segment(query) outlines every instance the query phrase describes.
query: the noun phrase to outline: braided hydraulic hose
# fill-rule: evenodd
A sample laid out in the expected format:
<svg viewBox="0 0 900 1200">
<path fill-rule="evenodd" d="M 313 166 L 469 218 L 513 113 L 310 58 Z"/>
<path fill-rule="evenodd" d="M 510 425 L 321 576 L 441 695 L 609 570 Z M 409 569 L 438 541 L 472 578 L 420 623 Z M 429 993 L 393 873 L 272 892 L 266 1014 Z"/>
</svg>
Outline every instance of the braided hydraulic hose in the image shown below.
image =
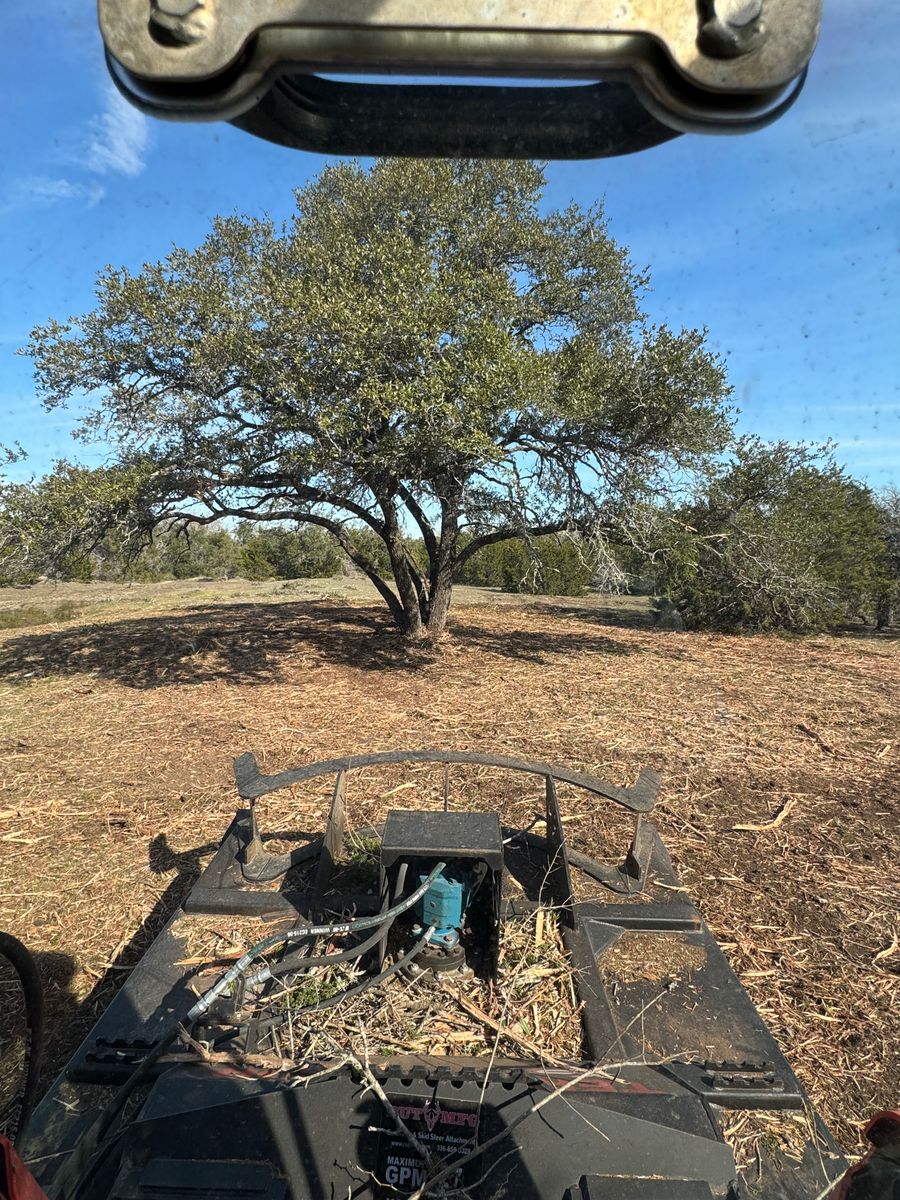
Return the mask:
<svg viewBox="0 0 900 1200">
<path fill-rule="evenodd" d="M 310 957 L 291 955 L 274 964 L 266 964 L 247 978 L 247 985 L 252 986 L 280 976 L 320 966 L 330 966 L 353 959 L 361 958 L 367 951 L 371 949 L 384 937 L 393 921 L 389 921 L 376 927 L 373 933 L 362 941 L 349 948 L 339 952 Z"/>
<path fill-rule="evenodd" d="M 254 960 L 275 947 L 292 942 L 318 937 L 329 937 L 341 934 L 355 933 L 385 925 L 410 908 L 423 896 L 446 867 L 446 862 L 439 862 L 419 887 L 401 902 L 384 912 L 352 921 L 321 925 L 300 927 L 268 937 L 257 943 L 238 959 L 194 1005 L 185 1016 L 186 1023 L 191 1023 L 205 1013 L 219 996 L 234 982 L 247 971 Z"/>
<path fill-rule="evenodd" d="M 400 958 L 376 975 L 366 977 L 358 983 L 332 996 L 293 1011 L 301 1013 L 310 1013 L 338 1006 L 350 998 L 369 990 L 383 983 L 401 970 L 415 959 L 426 946 L 437 927 L 432 924 L 424 933 L 416 943 Z M 260 1029 L 265 1030 L 278 1023 L 278 1018 L 271 1018 L 260 1022 Z M 328 956 L 329 962 L 338 956 Z"/>
<path fill-rule="evenodd" d="M 77 1148 L 67 1165 L 73 1172 L 76 1159 L 92 1154 L 91 1158 L 71 1182 L 71 1188 L 62 1187 L 59 1194 L 80 1197 L 114 1143 L 116 1127 L 128 1100 L 149 1074 L 150 1070 L 175 1041 L 183 1025 L 188 1025 L 204 1013 L 231 983 L 245 973 L 254 960 L 267 951 L 286 943 L 314 937 L 353 933 L 387 925 L 417 902 L 447 866 L 441 861 L 418 888 L 401 902 L 382 913 L 348 922 L 302 927 L 270 936 L 251 947 L 197 1002 L 182 1020 L 174 1019 L 160 1035 L 155 1045 L 144 1057 L 116 1094 L 101 1117 L 84 1136 L 80 1155 Z M 420 952 L 427 939 L 427 935 L 401 960 L 371 981 L 372 985 L 392 975 Z"/>
</svg>

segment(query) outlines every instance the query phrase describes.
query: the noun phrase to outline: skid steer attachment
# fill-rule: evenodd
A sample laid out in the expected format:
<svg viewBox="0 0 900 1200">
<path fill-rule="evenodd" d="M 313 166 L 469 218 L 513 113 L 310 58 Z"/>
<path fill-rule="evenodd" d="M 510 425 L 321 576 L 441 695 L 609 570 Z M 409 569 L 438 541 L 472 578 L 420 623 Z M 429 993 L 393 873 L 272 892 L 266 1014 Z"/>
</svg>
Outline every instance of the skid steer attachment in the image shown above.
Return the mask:
<svg viewBox="0 0 900 1200">
<path fill-rule="evenodd" d="M 234 764 L 241 806 L 209 864 L 39 1107 L 21 1151 L 50 1200 L 121 1200 L 447 1196 L 528 1200 L 814 1200 L 847 1166 L 683 886 L 650 819 L 660 780 L 648 769 L 627 789 L 564 768 L 479 754 L 417 751 L 344 758 L 266 777 L 248 754 Z M 260 831 L 259 801 L 270 793 L 303 787 L 332 775 L 334 780 L 323 834 L 279 834 L 280 848 Z M 624 812 L 633 832 L 620 861 L 603 862 L 567 847 L 561 792 L 592 813 L 606 802 Z M 763 1142 L 752 1171 L 740 1173 L 722 1129 L 736 1110 L 790 1123 L 803 1134 L 790 1155 Z M 408 782 L 389 789 L 406 804 L 369 827 L 351 820 L 351 779 L 363 793 L 374 768 L 415 769 Z M 534 779 L 539 812 L 525 829 L 504 825 L 497 810 L 523 812 L 521 774 Z M 443 771 L 443 796 L 437 808 L 413 803 L 430 775 Z M 468 774 L 463 805 L 452 803 L 451 767 Z"/>
</svg>

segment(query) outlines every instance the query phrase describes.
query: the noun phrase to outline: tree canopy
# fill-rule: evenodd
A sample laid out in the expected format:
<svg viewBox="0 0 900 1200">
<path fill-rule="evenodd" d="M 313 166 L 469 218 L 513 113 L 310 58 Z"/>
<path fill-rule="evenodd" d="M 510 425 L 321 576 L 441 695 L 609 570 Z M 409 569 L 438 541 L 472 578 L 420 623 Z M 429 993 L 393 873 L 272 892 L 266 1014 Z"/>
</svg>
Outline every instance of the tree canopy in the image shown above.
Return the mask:
<svg viewBox="0 0 900 1200">
<path fill-rule="evenodd" d="M 613 530 L 624 505 L 668 493 L 723 448 L 730 433 L 729 391 L 723 366 L 707 348 L 705 332 L 652 325 L 640 309 L 648 280 L 610 235 L 601 206 L 543 211 L 544 173 L 536 163 L 383 160 L 368 170 L 351 162 L 328 167 L 296 196 L 296 213 L 283 227 L 255 216 L 217 218 L 204 242 L 134 272 L 109 266 L 99 276 L 94 311 L 35 329 L 28 345 L 41 397 L 49 409 L 87 395 L 90 406 L 80 436 L 114 446 L 116 495 L 80 522 L 90 538 L 105 519 L 131 523 L 131 537 L 146 536 L 153 526 L 237 519 L 304 522 L 326 529 L 378 589 L 401 631 L 414 637 L 443 630 L 454 577 L 483 546 L 567 530 Z M 350 523 L 367 527 L 386 551 L 387 572 L 347 530 Z M 426 563 L 410 554 L 407 531 L 422 539 Z"/>
<path fill-rule="evenodd" d="M 878 594 L 876 608 L 876 622 L 879 628 L 884 628 L 890 624 L 896 607 L 900 604 L 900 487 L 887 487 L 877 498 L 880 517 L 880 530 L 885 546 L 883 585 Z"/>
<path fill-rule="evenodd" d="M 145 463 L 94 468 L 59 462 L 55 470 L 36 482 L 12 484 L 0 480 L 0 579 L 24 581 L 49 571 L 64 577 L 82 577 L 85 571 L 90 574 L 87 559 L 99 547 L 112 543 L 125 554 L 136 530 L 153 527 L 154 511 L 145 507 L 147 472 Z"/>
<path fill-rule="evenodd" d="M 690 626 L 729 629 L 825 629 L 878 608 L 896 587 L 896 564 L 892 565 L 888 540 L 889 504 L 878 501 L 867 488 L 848 477 L 827 450 L 786 443 L 769 444 L 750 437 L 740 440 L 730 461 L 712 478 L 694 504 L 681 508 L 670 522 L 667 547 L 660 556 L 660 577 Z"/>
</svg>

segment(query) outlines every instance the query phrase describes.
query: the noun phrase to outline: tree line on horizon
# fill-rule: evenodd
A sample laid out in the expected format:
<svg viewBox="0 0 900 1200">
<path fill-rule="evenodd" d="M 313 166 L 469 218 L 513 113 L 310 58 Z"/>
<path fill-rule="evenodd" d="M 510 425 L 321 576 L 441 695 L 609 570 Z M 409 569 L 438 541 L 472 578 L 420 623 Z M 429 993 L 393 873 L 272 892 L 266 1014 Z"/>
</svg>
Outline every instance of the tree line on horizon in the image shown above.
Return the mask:
<svg viewBox="0 0 900 1200">
<path fill-rule="evenodd" d="M 577 596 L 591 592 L 652 594 L 674 602 L 689 628 L 813 630 L 860 622 L 886 628 L 900 604 L 900 488 L 875 494 L 837 470 L 786 464 L 773 450 L 765 490 L 759 477 L 764 462 L 737 467 L 711 487 L 701 502 L 670 511 L 663 519 L 669 528 L 658 547 L 638 552 L 630 542 L 598 552 L 578 534 L 509 540 L 485 547 L 468 561 L 454 582 L 519 594 Z M 0 586 L 27 585 L 41 579 L 146 582 L 197 578 L 265 580 L 323 579 L 360 572 L 327 531 L 312 525 L 271 525 L 242 521 L 231 527 L 218 523 L 187 529 L 158 529 L 152 542 L 135 554 L 109 536 L 88 552 L 74 551 L 63 561 L 52 559 L 25 569 L 13 555 L 0 562 Z M 360 525 L 348 527 L 347 535 L 386 572 L 390 568 L 386 551 L 371 531 Z M 422 540 L 406 535 L 408 552 L 423 565 L 428 560 Z"/>
<path fill-rule="evenodd" d="M 281 226 L 262 216 L 218 217 L 200 246 L 174 249 L 160 262 L 100 271 L 93 311 L 35 328 L 23 352 L 33 360 L 37 394 L 50 413 L 75 402 L 84 415 L 76 437 L 105 448 L 109 465 L 92 470 L 67 461 L 27 484 L 0 481 L 0 576 L 10 581 L 77 572 L 238 573 L 254 578 L 339 571 L 348 562 L 371 581 L 399 631 L 411 640 L 442 635 L 456 581 L 527 590 L 627 589 L 642 579 L 677 605 L 689 627 L 816 629 L 865 616 L 884 626 L 898 600 L 898 493 L 877 495 L 845 473 L 826 449 L 737 435 L 731 384 L 705 329 L 679 329 L 651 321 L 642 305 L 651 279 L 611 235 L 601 203 L 545 212 L 543 167 L 527 162 L 381 160 L 330 165 L 295 195 L 295 213 Z"/>
</svg>

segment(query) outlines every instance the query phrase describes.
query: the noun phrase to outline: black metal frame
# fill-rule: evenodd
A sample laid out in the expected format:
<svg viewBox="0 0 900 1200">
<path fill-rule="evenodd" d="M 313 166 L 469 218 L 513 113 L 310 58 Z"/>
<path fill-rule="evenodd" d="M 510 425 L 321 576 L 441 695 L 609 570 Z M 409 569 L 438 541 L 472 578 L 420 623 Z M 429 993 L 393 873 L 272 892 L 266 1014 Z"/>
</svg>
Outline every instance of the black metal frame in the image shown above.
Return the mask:
<svg viewBox="0 0 900 1200">
<path fill-rule="evenodd" d="M 280 75 L 254 108 L 231 119 L 231 123 L 247 132 L 286 147 L 322 153 L 359 156 L 575 159 L 616 157 L 644 151 L 676 138 L 681 133 L 656 117 L 629 84 L 607 82 L 565 87 L 528 87 L 337 82 L 312 75 Z"/>
<path fill-rule="evenodd" d="M 660 784 L 655 772 L 645 771 L 635 787 L 622 789 L 577 772 L 499 756 L 430 751 L 346 757 L 266 777 L 249 754 L 234 763 L 240 794 L 252 806 L 238 812 L 212 861 L 38 1110 L 26 1146 L 40 1180 L 52 1198 L 54 1176 L 110 1085 L 125 1080 L 175 1013 L 186 1012 L 194 1000 L 192 969 L 183 966 L 178 921 L 193 912 L 290 918 L 335 904 L 329 888 L 345 827 L 348 772 L 385 763 L 475 764 L 531 773 L 543 779 L 546 837 L 505 829 L 504 869 L 520 881 L 527 897 L 504 901 L 505 917 L 551 905 L 558 910 L 582 1008 L 585 1061 L 614 1067 L 613 1076 L 591 1076 L 570 1089 L 568 1102 L 579 1119 L 554 1115 L 555 1140 L 546 1142 L 535 1126 L 517 1148 L 512 1177 L 531 1200 L 561 1200 L 575 1160 L 582 1179 L 569 1198 L 608 1197 L 609 1164 L 633 1158 L 633 1175 L 642 1176 L 653 1161 L 660 1175 L 699 1182 L 665 1197 L 771 1197 L 778 1185 L 791 1200 L 815 1195 L 826 1177 L 837 1179 L 846 1165 L 821 1124 L 801 1163 L 765 1158 L 759 1182 L 739 1192 L 725 1188 L 728 1156 L 717 1124 L 724 1108 L 802 1110 L 810 1101 L 693 904 L 687 900 L 662 841 L 647 817 Z M 378 1119 L 351 1069 L 304 1088 L 287 1088 L 277 1079 L 261 1084 L 237 1056 L 226 1072 L 188 1064 L 182 1052 L 161 1059 L 148 1073 L 159 1081 L 134 1127 L 123 1139 L 122 1172 L 133 1172 L 148 1154 L 156 1163 L 170 1133 L 183 1088 L 197 1114 L 179 1118 L 196 1132 L 170 1154 L 214 1175 L 221 1159 L 221 1104 L 230 1104 L 258 1140 L 250 1154 L 243 1140 L 239 1157 L 253 1159 L 282 1119 L 305 1128 L 304 1170 L 314 1170 L 324 1196 L 341 1146 L 340 1132 Z M 554 1066 L 518 1059 L 483 1060 L 399 1056 L 372 1063 L 389 1096 L 453 1104 L 480 1094 L 490 1121 L 502 1123 L 549 1087 L 573 1082 L 584 1063 Z M 624 868 L 605 867 L 567 849 L 556 784 L 579 786 L 636 814 L 636 832 Z M 329 774 L 336 775 L 325 835 L 284 856 L 267 856 L 256 820 L 255 800 L 264 794 Z M 630 947 L 658 966 L 645 977 L 616 974 L 615 956 Z M 615 1154 L 603 1156 L 586 1133 L 583 1119 L 616 1133 Z M 615 897 L 579 900 L 573 876 L 584 871 Z M 297 893 L 286 889 L 290 870 L 319 856 L 308 887 Z M 347 910 L 378 912 L 382 898 L 377 894 L 340 899 Z M 111 1165 L 84 1200 L 108 1196 L 117 1167 Z M 253 1052 L 252 1029 L 239 1024 L 229 1045 Z M 371 1164 L 380 1152 L 364 1138 L 353 1151 Z M 278 866 L 285 891 L 260 890 Z M 484 1191 L 473 1194 L 487 1196 L 498 1181 L 488 1173 Z M 210 1025 L 222 1030 L 221 1012 Z M 636 885 L 623 893 L 622 878 Z M 308 1064 L 311 1076 L 324 1064 Z"/>
<path fill-rule="evenodd" d="M 645 768 L 632 788 L 619 788 L 592 775 L 533 761 L 471 752 L 424 750 L 400 750 L 326 760 L 269 776 L 261 773 L 254 756 L 247 752 L 234 761 L 234 772 L 239 795 L 251 805 L 247 813 L 238 815 L 242 844 L 238 854 L 243 880 L 268 883 L 322 852 L 316 886 L 319 896 L 330 878 L 335 848 L 341 845 L 345 826 L 346 776 L 350 772 L 374 766 L 432 763 L 445 766 L 445 805 L 449 765 L 474 765 L 537 775 L 546 780 L 546 818 L 557 845 L 564 842 L 556 798 L 556 783 L 570 785 L 611 801 L 636 815 L 634 835 L 626 854 L 624 868 L 605 867 L 598 863 L 595 878 L 618 891 L 639 890 L 649 860 L 650 844 L 645 835 L 641 816 L 653 810 L 661 781 L 653 768 Z M 267 794 L 331 774 L 335 776 L 334 794 L 323 837 L 294 850 L 276 856 L 265 852 L 255 802 Z M 284 901 L 272 900 L 273 911 L 287 911 Z M 221 892 L 225 881 L 220 879 L 216 890 Z"/>
</svg>

